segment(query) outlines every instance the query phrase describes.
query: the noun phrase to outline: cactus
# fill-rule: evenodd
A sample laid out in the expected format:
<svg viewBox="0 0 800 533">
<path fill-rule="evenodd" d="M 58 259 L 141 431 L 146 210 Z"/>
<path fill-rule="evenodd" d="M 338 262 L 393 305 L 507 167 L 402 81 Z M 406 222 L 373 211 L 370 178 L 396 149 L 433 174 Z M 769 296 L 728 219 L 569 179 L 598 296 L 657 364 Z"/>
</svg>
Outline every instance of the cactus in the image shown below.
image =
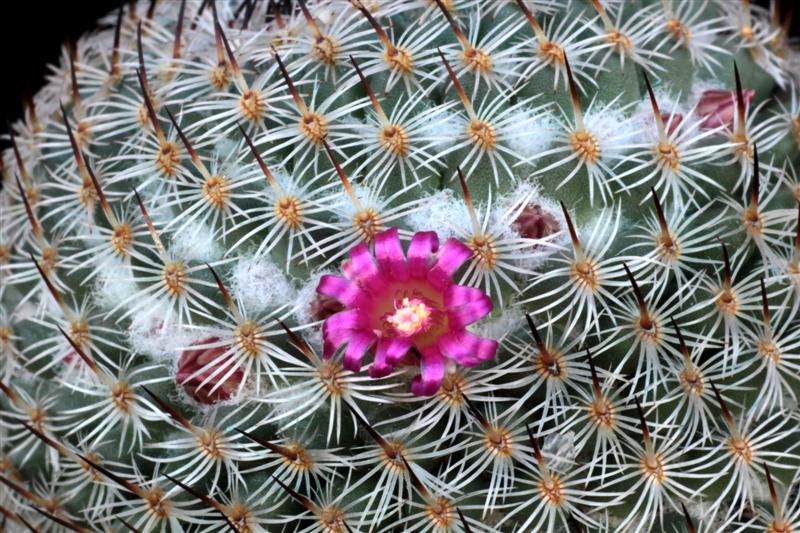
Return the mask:
<svg viewBox="0 0 800 533">
<path fill-rule="evenodd" d="M 7 531 L 284 531 L 313 532 L 800 531 L 800 410 L 800 180 L 800 53 L 779 10 L 729 0 L 351 0 L 301 0 L 283 5 L 255 0 L 176 0 L 126 3 L 70 47 L 9 135 L 10 148 L 3 152 L 0 223 L 0 512 Z"/>
</svg>

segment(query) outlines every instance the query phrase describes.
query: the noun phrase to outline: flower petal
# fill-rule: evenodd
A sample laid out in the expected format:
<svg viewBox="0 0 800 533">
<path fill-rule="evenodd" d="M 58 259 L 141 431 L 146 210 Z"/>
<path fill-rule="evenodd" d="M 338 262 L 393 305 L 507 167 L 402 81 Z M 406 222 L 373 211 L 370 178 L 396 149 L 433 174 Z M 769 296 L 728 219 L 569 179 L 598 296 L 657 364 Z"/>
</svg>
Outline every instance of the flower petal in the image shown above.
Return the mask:
<svg viewBox="0 0 800 533">
<path fill-rule="evenodd" d="M 497 341 L 477 336 L 465 330 L 461 330 L 448 333 L 442 336 L 438 342 L 438 347 L 444 355 L 464 366 L 475 366 L 494 357 L 496 353 L 498 345 Z"/>
<path fill-rule="evenodd" d="M 363 288 L 372 289 L 379 289 L 383 283 L 377 266 L 365 243 L 360 243 L 350 251 L 350 259 L 346 261 L 342 264 L 342 270 L 346 277 Z"/>
<path fill-rule="evenodd" d="M 405 257 L 400 241 L 397 228 L 392 228 L 379 233 L 375 237 L 375 252 L 378 265 L 382 273 L 390 276 L 396 280 L 401 281 L 406 281 L 409 276 L 408 266 Z"/>
<path fill-rule="evenodd" d="M 445 292 L 443 300 L 448 316 L 448 323 L 452 329 L 462 329 L 468 325 L 477 321 L 487 315 L 492 311 L 493 306 L 492 302 L 483 291 L 475 288 L 460 286 L 450 286 Z"/>
<path fill-rule="evenodd" d="M 414 377 L 411 384 L 412 393 L 418 396 L 429 396 L 435 394 L 440 387 L 445 374 L 446 364 L 446 360 L 438 350 L 434 347 L 430 347 L 422 351 L 422 356 L 420 374 Z"/>
<path fill-rule="evenodd" d="M 411 344 L 409 340 L 404 338 L 381 338 L 378 342 L 374 360 L 369 369 L 370 376 L 374 378 L 383 377 L 389 374 L 394 369 L 410 348 Z"/>
<path fill-rule="evenodd" d="M 339 312 L 329 317 L 323 324 L 323 330 L 324 344 L 323 357 L 327 359 L 348 340 L 357 330 L 366 329 L 368 325 L 367 317 L 357 309 L 353 309 Z"/>
<path fill-rule="evenodd" d="M 330 275 L 322 275 L 316 290 L 320 294 L 334 298 L 346 306 L 351 307 L 361 307 L 366 303 L 367 299 L 360 287 L 354 283 L 342 277 Z"/>
<path fill-rule="evenodd" d="M 443 289 L 452 283 L 452 276 L 464 262 L 471 258 L 472 252 L 466 245 L 455 239 L 451 238 L 446 241 L 438 255 L 436 261 L 430 268 L 427 277 L 428 281 L 437 289 Z"/>
<path fill-rule="evenodd" d="M 345 351 L 342 364 L 344 368 L 353 372 L 360 372 L 361 361 L 366 352 L 374 343 L 376 338 L 373 333 L 365 331 L 359 331 L 353 333 L 349 339 L 347 347 Z"/>
<path fill-rule="evenodd" d="M 433 260 L 434 255 L 438 249 L 439 242 L 437 233 L 430 231 L 428 232 L 418 232 L 414 234 L 408 249 L 408 265 L 410 276 L 414 278 L 424 278 L 427 274 Z"/>
</svg>

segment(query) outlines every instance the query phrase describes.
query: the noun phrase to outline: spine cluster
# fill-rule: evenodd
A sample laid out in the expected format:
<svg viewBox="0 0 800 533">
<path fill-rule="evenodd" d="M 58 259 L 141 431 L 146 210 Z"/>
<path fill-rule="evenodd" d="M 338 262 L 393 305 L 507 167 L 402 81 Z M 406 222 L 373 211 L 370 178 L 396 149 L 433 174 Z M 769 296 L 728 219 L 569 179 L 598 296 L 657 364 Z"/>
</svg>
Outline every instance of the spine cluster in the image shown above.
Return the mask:
<svg viewBox="0 0 800 533">
<path fill-rule="evenodd" d="M 800 177 L 800 52 L 777 1 L 768 10 L 744 0 L 297 0 L 154 0 L 127 3 L 100 21 L 99 29 L 66 46 L 42 90 L 27 102 L 25 118 L 12 126 L 0 163 L 0 527 L 7 531 L 354 532 L 725 531 L 800 532 Z"/>
</svg>

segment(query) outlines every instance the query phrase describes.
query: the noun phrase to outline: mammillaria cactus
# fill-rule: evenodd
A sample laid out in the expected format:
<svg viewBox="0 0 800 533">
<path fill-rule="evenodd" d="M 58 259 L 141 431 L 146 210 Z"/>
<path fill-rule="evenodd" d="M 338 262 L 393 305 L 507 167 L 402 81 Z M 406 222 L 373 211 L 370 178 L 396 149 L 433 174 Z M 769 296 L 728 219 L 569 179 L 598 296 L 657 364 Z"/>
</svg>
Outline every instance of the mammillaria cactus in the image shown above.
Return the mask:
<svg viewBox="0 0 800 533">
<path fill-rule="evenodd" d="M 9 135 L 0 190 L 0 427 L 2 528 L 11 531 L 292 531 L 303 532 L 800 531 L 800 419 L 796 397 L 800 381 L 800 56 L 779 10 L 731 0 L 301 0 L 283 5 L 257 0 L 154 1 L 126 3 L 70 47 Z"/>
</svg>

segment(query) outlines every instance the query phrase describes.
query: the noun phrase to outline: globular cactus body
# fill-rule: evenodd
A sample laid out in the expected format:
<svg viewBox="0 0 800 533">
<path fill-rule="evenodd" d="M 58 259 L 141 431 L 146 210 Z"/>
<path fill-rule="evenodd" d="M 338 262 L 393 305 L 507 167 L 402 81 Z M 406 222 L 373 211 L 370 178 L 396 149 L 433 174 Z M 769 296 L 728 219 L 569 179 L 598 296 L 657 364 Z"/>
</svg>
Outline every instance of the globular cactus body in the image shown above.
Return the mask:
<svg viewBox="0 0 800 533">
<path fill-rule="evenodd" d="M 290 531 L 307 532 L 800 531 L 798 386 L 800 381 L 800 182 L 797 177 L 800 137 L 799 53 L 779 10 L 726 0 L 571 0 L 309 0 L 281 5 L 263 1 L 179 0 L 125 5 L 69 48 L 10 135 L 0 190 L 0 427 L 3 530 L 13 531 Z"/>
</svg>

